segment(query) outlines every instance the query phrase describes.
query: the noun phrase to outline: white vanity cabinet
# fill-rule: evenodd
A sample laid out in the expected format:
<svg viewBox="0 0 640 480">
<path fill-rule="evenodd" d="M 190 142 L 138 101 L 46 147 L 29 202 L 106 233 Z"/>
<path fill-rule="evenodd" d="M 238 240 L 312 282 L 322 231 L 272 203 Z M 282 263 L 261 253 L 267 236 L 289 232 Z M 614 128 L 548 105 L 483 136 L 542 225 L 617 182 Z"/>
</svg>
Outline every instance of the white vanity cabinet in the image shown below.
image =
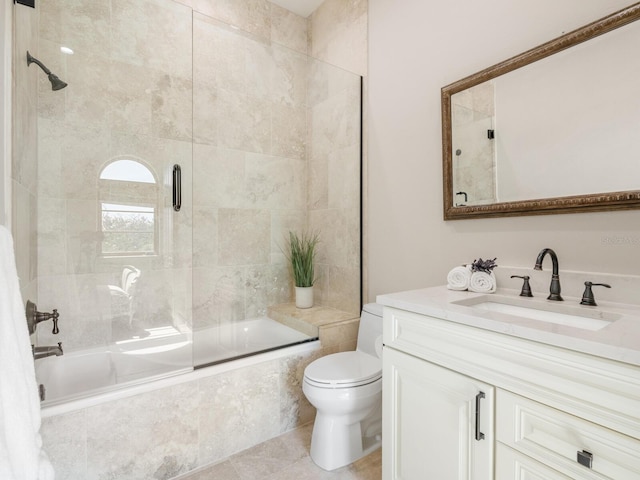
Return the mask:
<svg viewBox="0 0 640 480">
<path fill-rule="evenodd" d="M 494 390 L 492 386 L 390 348 L 385 348 L 383 356 L 384 399 L 385 443 L 383 450 L 388 461 L 386 478 L 398 479 L 489 480 L 493 478 L 492 467 L 494 437 L 493 432 L 493 410 Z"/>
<path fill-rule="evenodd" d="M 449 480 L 472 479 L 518 480 L 640 480 L 640 366 L 492 331 L 447 319 L 447 312 L 430 314 L 417 313 L 385 304 L 384 313 L 383 386 L 383 480 Z M 485 437 L 476 441 L 476 395 L 482 392 L 485 396 L 479 399 L 479 430 Z"/>
</svg>

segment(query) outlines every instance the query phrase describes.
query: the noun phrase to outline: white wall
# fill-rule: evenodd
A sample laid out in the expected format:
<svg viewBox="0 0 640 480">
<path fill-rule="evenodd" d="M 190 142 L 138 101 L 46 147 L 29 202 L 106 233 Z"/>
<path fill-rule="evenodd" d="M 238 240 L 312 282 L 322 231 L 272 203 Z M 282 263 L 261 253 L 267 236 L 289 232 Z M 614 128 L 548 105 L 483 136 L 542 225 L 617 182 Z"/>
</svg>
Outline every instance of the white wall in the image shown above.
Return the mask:
<svg viewBox="0 0 640 480">
<path fill-rule="evenodd" d="M 480 257 L 498 257 L 498 265 L 532 267 L 539 249 L 549 246 L 558 253 L 561 269 L 628 274 L 640 272 L 640 210 L 617 212 L 448 221 L 442 221 L 442 192 L 440 90 L 443 86 L 629 5 L 629 0 L 524 0 L 516 3 L 509 0 L 427 2 L 422 0 L 369 0 L 369 131 L 368 298 L 373 301 L 376 294 L 442 284 L 451 266 Z M 578 295 L 582 292 L 566 292 L 566 295 Z"/>
<path fill-rule="evenodd" d="M 635 22 L 607 34 L 500 77 L 495 82 L 496 141 L 498 164 L 498 198 L 501 202 L 528 199 L 638 189 L 640 175 L 640 144 L 637 133 L 640 128 L 640 60 L 636 52 L 640 41 L 640 22 Z M 620 175 L 610 175 L 611 169 L 617 167 Z"/>
</svg>

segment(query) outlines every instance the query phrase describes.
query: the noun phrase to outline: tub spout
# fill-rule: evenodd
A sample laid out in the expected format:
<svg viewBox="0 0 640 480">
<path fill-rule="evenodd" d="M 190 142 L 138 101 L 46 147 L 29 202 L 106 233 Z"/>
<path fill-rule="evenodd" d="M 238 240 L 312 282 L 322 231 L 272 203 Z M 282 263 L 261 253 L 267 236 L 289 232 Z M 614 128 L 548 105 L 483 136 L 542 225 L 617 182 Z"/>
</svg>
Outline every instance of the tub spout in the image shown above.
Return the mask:
<svg viewBox="0 0 640 480">
<path fill-rule="evenodd" d="M 63 350 L 61 346 L 61 342 L 58 342 L 58 346 L 50 346 L 36 347 L 32 345 L 32 352 L 35 360 L 55 355 L 56 356 L 60 356 L 64 354 Z"/>
<path fill-rule="evenodd" d="M 534 270 L 542 270 L 542 262 L 546 254 L 550 254 L 552 261 L 552 274 L 550 288 L 550 295 L 546 298 L 550 300 L 561 301 L 564 299 L 560 296 L 561 288 L 559 278 L 559 268 L 557 255 L 551 248 L 543 248 L 538 255 L 534 268 Z"/>
</svg>

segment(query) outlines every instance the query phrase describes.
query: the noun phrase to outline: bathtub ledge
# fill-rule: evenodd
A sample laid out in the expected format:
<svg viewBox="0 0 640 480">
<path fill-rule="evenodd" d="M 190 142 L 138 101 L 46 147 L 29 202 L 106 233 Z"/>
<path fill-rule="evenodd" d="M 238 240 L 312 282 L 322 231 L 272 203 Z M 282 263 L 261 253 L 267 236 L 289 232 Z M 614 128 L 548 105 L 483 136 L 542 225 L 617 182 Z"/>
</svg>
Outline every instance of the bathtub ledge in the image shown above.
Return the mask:
<svg viewBox="0 0 640 480">
<path fill-rule="evenodd" d="M 313 337 L 318 337 L 323 348 L 334 351 L 355 350 L 359 321 L 359 314 L 348 312 L 325 306 L 317 306 L 307 309 L 299 309 L 292 303 L 274 305 L 268 308 L 267 316 L 272 319 Z"/>
</svg>

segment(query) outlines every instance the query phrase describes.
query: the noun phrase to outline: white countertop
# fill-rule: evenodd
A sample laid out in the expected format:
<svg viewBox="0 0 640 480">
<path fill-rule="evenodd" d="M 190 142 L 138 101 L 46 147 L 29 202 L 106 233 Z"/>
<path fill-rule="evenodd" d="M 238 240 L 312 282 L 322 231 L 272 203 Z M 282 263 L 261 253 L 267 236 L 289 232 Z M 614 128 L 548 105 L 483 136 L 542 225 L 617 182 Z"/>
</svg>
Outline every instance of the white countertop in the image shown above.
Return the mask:
<svg viewBox="0 0 640 480">
<path fill-rule="evenodd" d="M 377 303 L 390 307 L 438 318 L 461 324 L 593 355 L 634 365 L 640 366 L 640 306 L 606 302 L 598 302 L 598 306 L 594 307 L 580 305 L 580 298 L 564 296 L 564 302 L 546 301 L 546 294 L 534 292 L 534 298 L 519 297 L 519 290 L 499 289 L 495 295 L 499 297 L 513 297 L 518 303 L 549 310 L 555 307 L 568 308 L 585 316 L 593 318 L 605 318 L 612 316 L 618 318 L 600 330 L 594 331 L 525 318 L 508 314 L 480 309 L 476 307 L 452 303 L 492 295 L 465 291 L 452 291 L 442 286 L 382 295 L 377 296 Z"/>
</svg>

